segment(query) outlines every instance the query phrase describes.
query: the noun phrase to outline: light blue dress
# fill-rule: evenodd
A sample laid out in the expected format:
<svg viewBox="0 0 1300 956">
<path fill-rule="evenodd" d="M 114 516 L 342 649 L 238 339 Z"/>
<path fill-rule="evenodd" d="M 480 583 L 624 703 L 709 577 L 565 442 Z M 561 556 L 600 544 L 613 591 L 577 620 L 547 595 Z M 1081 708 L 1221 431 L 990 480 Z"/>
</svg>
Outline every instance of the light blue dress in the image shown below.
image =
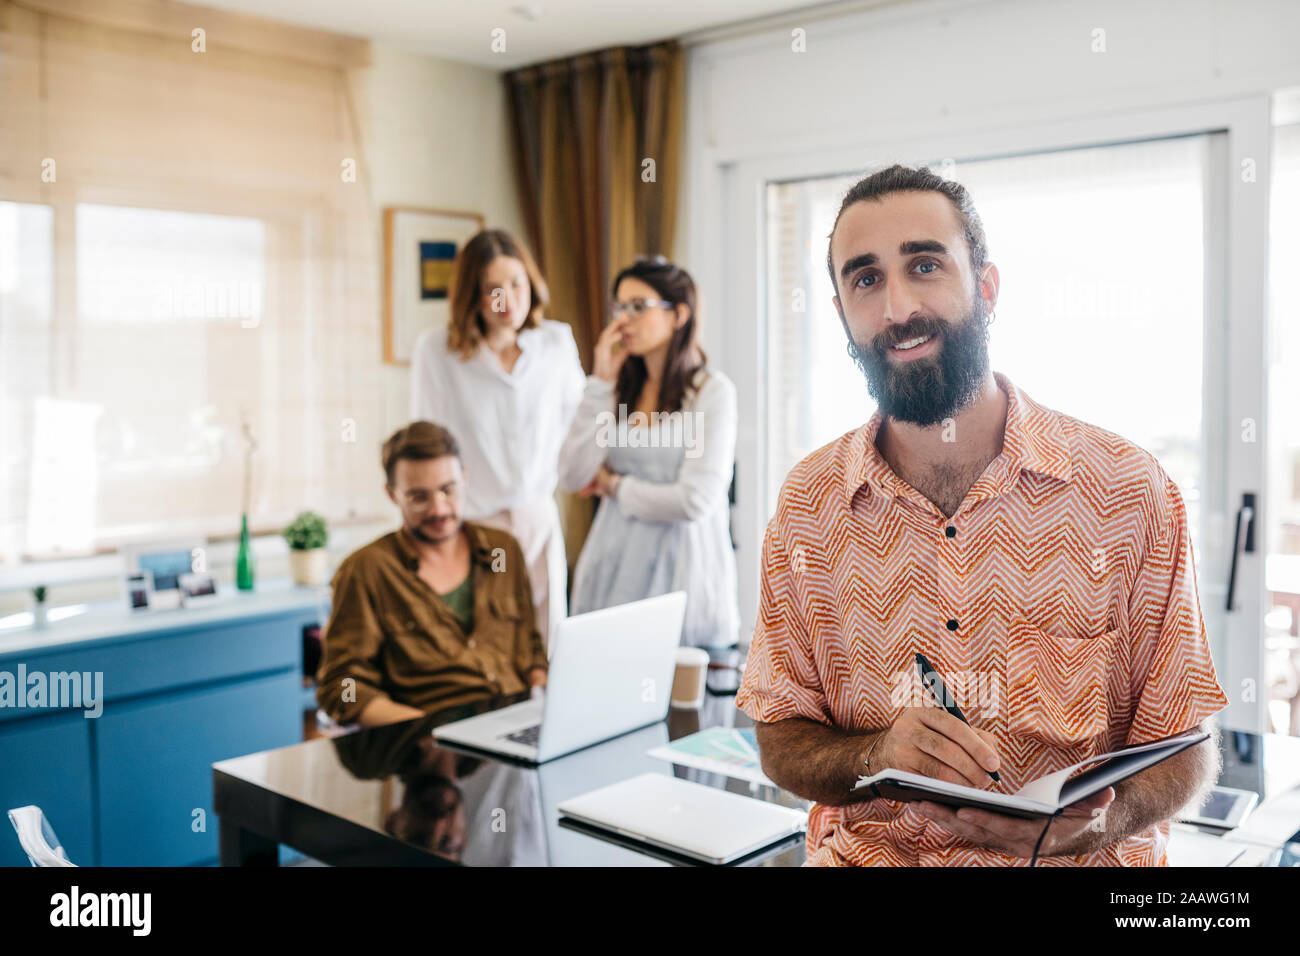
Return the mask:
<svg viewBox="0 0 1300 956">
<path fill-rule="evenodd" d="M 576 567 L 569 613 L 577 614 L 679 590 L 688 593 L 682 645 L 731 646 L 737 642 L 739 625 L 735 556 L 730 542 L 728 490 L 733 469 L 737 422 L 736 390 L 730 379 L 711 367 L 698 374 L 699 389 L 689 393 L 680 414 L 642 424 L 614 407 L 614 386 L 590 375 L 561 456 L 561 482 L 567 490 L 576 491 L 593 479 L 601 463 L 623 476 L 616 497 L 602 498 Z"/>
</svg>

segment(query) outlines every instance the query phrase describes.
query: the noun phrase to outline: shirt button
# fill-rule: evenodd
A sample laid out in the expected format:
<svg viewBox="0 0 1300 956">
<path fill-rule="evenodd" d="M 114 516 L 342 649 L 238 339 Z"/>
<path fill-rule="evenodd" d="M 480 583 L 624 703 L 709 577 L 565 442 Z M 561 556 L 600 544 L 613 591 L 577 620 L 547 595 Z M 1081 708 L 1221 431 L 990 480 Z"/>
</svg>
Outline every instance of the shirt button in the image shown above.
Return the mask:
<svg viewBox="0 0 1300 956">
<path fill-rule="evenodd" d="M 471 638 L 467 642 L 467 648 L 473 649 L 476 645 L 475 639 Z"/>
<path fill-rule="evenodd" d="M 947 621 L 947 627 L 950 631 L 954 631 L 959 627 L 957 619 L 951 619 Z"/>
<path fill-rule="evenodd" d="M 947 537 L 951 538 L 956 536 L 957 532 L 955 527 L 950 525 L 945 529 L 945 533 Z"/>
<path fill-rule="evenodd" d="M 495 674 L 491 672 L 486 672 L 485 676 L 488 681 L 495 681 Z"/>
</svg>

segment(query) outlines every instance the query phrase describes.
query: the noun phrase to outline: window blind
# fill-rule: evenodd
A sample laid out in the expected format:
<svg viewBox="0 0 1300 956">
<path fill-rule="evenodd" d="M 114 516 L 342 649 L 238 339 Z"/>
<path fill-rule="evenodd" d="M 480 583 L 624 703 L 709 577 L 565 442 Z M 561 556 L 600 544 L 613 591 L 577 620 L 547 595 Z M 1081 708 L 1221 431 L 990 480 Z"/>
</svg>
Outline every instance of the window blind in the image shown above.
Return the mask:
<svg viewBox="0 0 1300 956">
<path fill-rule="evenodd" d="M 377 453 L 385 434 L 378 305 L 377 232 L 352 89 L 353 70 L 366 64 L 366 43 L 174 3 L 38 1 L 0 4 L 0 343 L 3 356 L 0 489 L 0 562 L 104 550 L 131 540 L 187 534 L 219 536 L 236 533 L 243 495 L 244 415 L 256 437 L 249 517 L 254 531 L 276 530 L 305 507 L 336 521 L 385 513 Z"/>
</svg>

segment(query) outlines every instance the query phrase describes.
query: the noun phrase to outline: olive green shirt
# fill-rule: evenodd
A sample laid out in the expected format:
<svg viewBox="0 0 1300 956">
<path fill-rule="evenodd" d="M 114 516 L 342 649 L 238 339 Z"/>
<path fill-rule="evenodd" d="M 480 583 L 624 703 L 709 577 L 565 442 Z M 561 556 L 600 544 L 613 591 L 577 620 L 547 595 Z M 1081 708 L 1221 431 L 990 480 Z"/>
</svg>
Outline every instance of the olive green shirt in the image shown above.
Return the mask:
<svg viewBox="0 0 1300 956">
<path fill-rule="evenodd" d="M 467 631 L 451 608 L 418 574 L 419 558 L 403 530 L 384 535 L 345 558 L 332 579 L 332 612 L 323 636 L 323 653 L 318 675 L 317 703 L 336 723 L 354 723 L 368 703 L 378 695 L 429 712 L 500 696 L 526 692 L 528 671 L 548 667 L 545 646 L 535 626 L 529 573 L 519 544 L 508 532 L 466 521 L 462 523 L 471 547 L 472 623 Z"/>
<path fill-rule="evenodd" d="M 472 560 L 470 569 L 463 581 L 449 592 L 445 593 L 435 592 L 440 599 L 444 601 L 455 616 L 463 631 L 471 634 L 473 626 L 473 592 L 472 587 L 474 575 Z"/>
</svg>

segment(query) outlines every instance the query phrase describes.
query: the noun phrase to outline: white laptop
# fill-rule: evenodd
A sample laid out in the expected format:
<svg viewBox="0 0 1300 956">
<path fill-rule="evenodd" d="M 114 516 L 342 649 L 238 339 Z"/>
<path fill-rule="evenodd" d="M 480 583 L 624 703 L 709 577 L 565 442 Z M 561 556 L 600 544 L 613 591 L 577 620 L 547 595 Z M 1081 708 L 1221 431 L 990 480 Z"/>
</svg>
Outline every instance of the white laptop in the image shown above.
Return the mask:
<svg viewBox="0 0 1300 956">
<path fill-rule="evenodd" d="M 666 718 L 686 605 L 686 592 L 676 592 L 567 618 L 561 621 L 553 642 L 544 699 L 531 700 L 436 728 L 434 738 L 446 743 L 540 763 Z"/>
<path fill-rule="evenodd" d="M 583 823 L 713 864 L 727 864 L 805 829 L 807 813 L 660 773 L 646 773 L 558 803 L 558 812 Z"/>
<path fill-rule="evenodd" d="M 457 781 L 466 813 L 466 841 L 460 862 L 469 866 L 668 866 L 641 851 L 561 824 L 557 803 L 615 781 L 647 772 L 665 773 L 663 762 L 646 754 L 648 749 L 668 744 L 668 723 L 660 721 L 536 766 L 490 759 L 477 760 L 477 766 Z M 513 839 L 503 840 L 498 832 L 502 812 L 508 819 Z"/>
</svg>

